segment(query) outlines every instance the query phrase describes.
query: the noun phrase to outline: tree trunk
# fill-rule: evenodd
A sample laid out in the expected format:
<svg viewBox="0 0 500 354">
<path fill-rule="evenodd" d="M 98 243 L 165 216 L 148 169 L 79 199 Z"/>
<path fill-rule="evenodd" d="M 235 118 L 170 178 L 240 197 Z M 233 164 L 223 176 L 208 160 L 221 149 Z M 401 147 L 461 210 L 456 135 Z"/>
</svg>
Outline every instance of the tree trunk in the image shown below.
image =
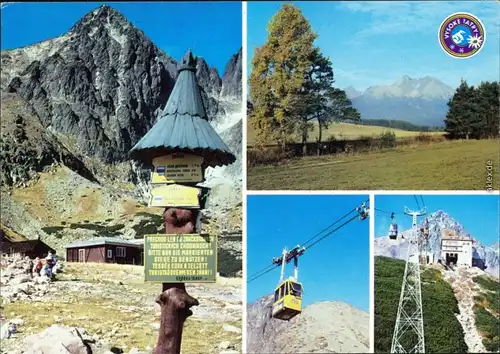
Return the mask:
<svg viewBox="0 0 500 354">
<path fill-rule="evenodd" d="M 191 307 L 199 304 L 196 299 L 187 294 L 184 283 L 162 283 L 162 293 L 157 297 L 156 301 L 161 307 L 161 316 L 160 329 L 157 344 L 154 350 L 154 354 L 180 354 L 183 326 L 186 319 L 192 315 Z M 181 234 L 196 233 L 195 227 L 198 211 L 178 208 L 166 208 L 164 214 L 165 226 L 166 234 Z"/>
<path fill-rule="evenodd" d="M 318 157 L 321 153 L 322 134 L 322 125 L 320 120 L 318 117 L 318 130 L 319 128 L 318 136 L 318 140 L 317 153 Z"/>
<path fill-rule="evenodd" d="M 307 123 L 306 125 L 303 129 L 302 134 L 302 152 L 303 156 L 307 156 L 307 136 L 308 138 L 307 129 Z"/>
</svg>

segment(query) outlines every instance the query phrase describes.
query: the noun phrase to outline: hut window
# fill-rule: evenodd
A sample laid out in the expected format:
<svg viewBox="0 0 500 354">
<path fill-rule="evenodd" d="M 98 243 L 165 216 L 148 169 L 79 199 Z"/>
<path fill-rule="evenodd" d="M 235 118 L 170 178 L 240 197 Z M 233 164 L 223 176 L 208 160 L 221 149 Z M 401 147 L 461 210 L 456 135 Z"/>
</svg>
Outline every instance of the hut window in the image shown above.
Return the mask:
<svg viewBox="0 0 500 354">
<path fill-rule="evenodd" d="M 116 250 L 116 256 L 119 257 L 125 257 L 126 255 L 126 251 L 125 247 L 117 247 Z"/>
<path fill-rule="evenodd" d="M 159 166 L 158 165 L 157 170 L 158 175 L 163 176 L 165 175 L 165 166 Z"/>
<path fill-rule="evenodd" d="M 107 258 L 113 258 L 113 253 L 111 249 L 108 249 L 107 252 Z"/>
</svg>

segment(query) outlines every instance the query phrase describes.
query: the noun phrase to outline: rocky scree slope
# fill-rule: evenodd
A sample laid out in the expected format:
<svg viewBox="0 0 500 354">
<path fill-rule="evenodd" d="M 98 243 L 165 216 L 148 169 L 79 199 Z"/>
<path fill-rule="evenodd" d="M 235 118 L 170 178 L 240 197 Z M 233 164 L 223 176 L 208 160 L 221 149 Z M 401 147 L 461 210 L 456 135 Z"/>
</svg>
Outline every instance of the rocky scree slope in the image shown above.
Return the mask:
<svg viewBox="0 0 500 354">
<path fill-rule="evenodd" d="M 440 210 L 429 215 L 428 219 L 429 225 L 429 252 L 432 252 L 435 260 L 441 259 L 441 229 L 451 229 L 456 230 L 457 234 L 472 237 L 464 228 L 464 227 L 444 211 Z M 406 230 L 401 232 L 405 239 L 390 240 L 387 236 L 379 237 L 375 238 L 375 256 L 383 256 L 401 259 L 406 259 L 408 244 L 406 240 L 411 236 L 411 230 Z M 498 278 L 500 267 L 500 253 L 492 247 L 484 246 L 477 240 L 473 238 L 473 254 L 475 258 L 481 259 L 484 263 L 486 272 Z M 418 226 L 423 228 L 423 222 Z"/>
<path fill-rule="evenodd" d="M 369 314 L 359 310 L 344 302 L 321 302 L 313 304 L 304 308 L 302 313 L 289 321 L 282 321 L 271 318 L 272 305 L 274 296 L 270 295 L 262 298 L 247 306 L 247 353 L 356 353 L 369 351 Z"/>
</svg>

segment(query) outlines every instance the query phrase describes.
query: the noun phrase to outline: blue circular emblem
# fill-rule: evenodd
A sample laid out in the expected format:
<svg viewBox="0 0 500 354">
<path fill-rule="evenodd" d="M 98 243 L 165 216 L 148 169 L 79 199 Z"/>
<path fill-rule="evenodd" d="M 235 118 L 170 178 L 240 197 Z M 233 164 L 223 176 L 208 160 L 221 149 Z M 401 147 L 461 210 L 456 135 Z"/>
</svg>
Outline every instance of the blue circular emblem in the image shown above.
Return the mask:
<svg viewBox="0 0 500 354">
<path fill-rule="evenodd" d="M 480 19 L 473 15 L 468 13 L 454 13 L 446 18 L 442 23 L 438 32 L 438 40 L 443 50 L 450 56 L 463 59 L 472 57 L 480 52 L 484 45 L 486 38 L 485 28 Z"/>
</svg>

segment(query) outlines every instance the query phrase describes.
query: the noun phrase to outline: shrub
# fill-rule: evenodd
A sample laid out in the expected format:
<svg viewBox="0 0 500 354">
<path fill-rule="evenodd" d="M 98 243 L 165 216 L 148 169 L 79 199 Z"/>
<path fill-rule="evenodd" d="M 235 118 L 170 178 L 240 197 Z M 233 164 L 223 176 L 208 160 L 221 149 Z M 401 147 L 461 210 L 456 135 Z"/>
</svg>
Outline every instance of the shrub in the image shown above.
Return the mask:
<svg viewBox="0 0 500 354">
<path fill-rule="evenodd" d="M 489 352 L 498 352 L 500 349 L 500 341 L 498 340 L 500 337 L 500 320 L 492 315 L 492 314 L 482 307 L 478 305 L 474 305 L 475 320 L 477 328 L 482 334 L 486 338 L 483 338 L 483 344 Z"/>
<path fill-rule="evenodd" d="M 415 136 L 415 140 L 418 142 L 425 143 L 430 143 L 432 139 L 432 136 L 430 134 L 420 133 L 419 135 Z"/>
<path fill-rule="evenodd" d="M 462 327 L 455 315 L 459 313 L 458 304 L 450 285 L 438 276 L 439 271 L 421 268 L 422 292 L 422 302 L 424 318 L 424 329 L 426 337 L 426 352 L 439 353 L 467 353 L 467 346 L 464 340 L 464 335 Z M 405 262 L 401 260 L 376 256 L 375 261 L 375 352 L 390 352 L 392 337 L 394 329 L 405 266 Z M 417 338 L 409 335 L 401 339 L 403 343 L 410 344 Z"/>
<path fill-rule="evenodd" d="M 391 148 L 396 147 L 397 144 L 396 135 L 394 132 L 390 131 L 385 131 L 378 136 L 379 144 L 379 148 Z"/>
<path fill-rule="evenodd" d="M 289 159 L 293 156 L 293 151 L 289 150 L 283 150 L 281 147 L 275 146 L 271 147 L 265 147 L 257 149 L 247 149 L 247 163 L 249 167 L 254 166 L 268 164 L 277 164 Z"/>
<path fill-rule="evenodd" d="M 42 227 L 42 230 L 46 233 L 50 235 L 53 234 L 55 234 L 65 229 L 65 227 L 63 226 L 50 226 L 46 227 Z"/>
</svg>

